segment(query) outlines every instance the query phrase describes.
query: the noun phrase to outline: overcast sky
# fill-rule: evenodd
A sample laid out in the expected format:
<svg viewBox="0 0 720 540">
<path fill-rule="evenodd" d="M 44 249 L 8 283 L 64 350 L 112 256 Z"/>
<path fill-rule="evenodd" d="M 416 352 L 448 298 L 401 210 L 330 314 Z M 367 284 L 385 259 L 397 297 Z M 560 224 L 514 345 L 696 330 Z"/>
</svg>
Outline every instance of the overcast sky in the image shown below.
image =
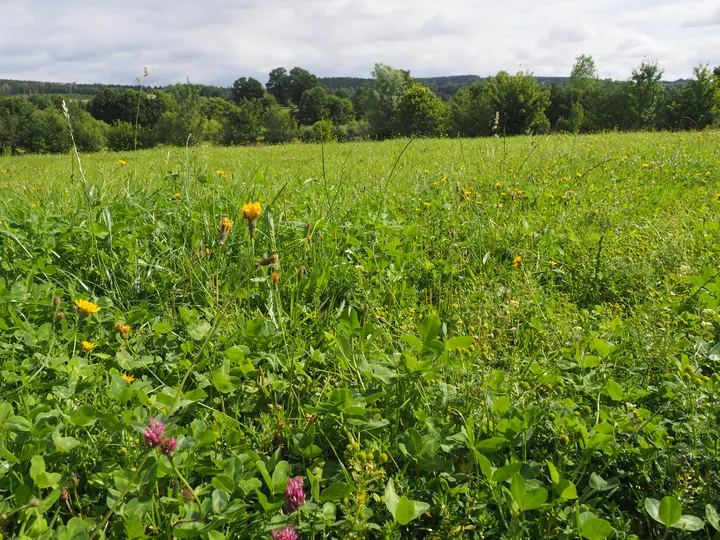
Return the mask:
<svg viewBox="0 0 720 540">
<path fill-rule="evenodd" d="M 275 67 L 301 66 L 320 76 L 369 76 L 375 61 L 410 70 L 414 77 L 465 74 L 490 75 L 500 71 L 528 70 L 543 76 L 567 76 L 576 56 L 587 53 L 594 57 L 601 76 L 625 80 L 644 57 L 656 58 L 665 70 L 665 79 L 687 78 L 699 62 L 720 65 L 720 0 L 203 0 L 0 0 L 0 78 L 69 82 L 131 83 L 148 66 L 150 86 L 189 80 L 197 83 L 227 85 L 240 76 L 251 76 L 266 82 L 268 72 Z"/>
</svg>

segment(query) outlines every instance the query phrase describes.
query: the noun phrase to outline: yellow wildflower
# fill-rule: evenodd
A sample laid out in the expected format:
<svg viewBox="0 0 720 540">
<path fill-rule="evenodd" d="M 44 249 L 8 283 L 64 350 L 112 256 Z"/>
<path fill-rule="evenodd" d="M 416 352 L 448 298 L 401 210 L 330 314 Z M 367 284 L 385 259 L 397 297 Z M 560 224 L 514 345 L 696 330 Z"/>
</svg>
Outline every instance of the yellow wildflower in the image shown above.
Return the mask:
<svg viewBox="0 0 720 540">
<path fill-rule="evenodd" d="M 429 174 L 430 172 L 430 170 L 426 169 L 425 168 L 423 172 L 426 174 Z"/>
<path fill-rule="evenodd" d="M 7 171 L 4 169 L 0 169 L 0 174 L 6 174 Z"/>
<path fill-rule="evenodd" d="M 135 377 L 131 374 L 127 374 L 123 373 L 121 376 L 123 380 L 125 380 L 128 384 L 132 383 L 135 379 Z"/>
<path fill-rule="evenodd" d="M 131 331 L 131 326 L 120 322 L 116 323 L 116 328 L 120 334 L 123 339 L 127 340 L 129 336 L 129 332 Z"/>
<path fill-rule="evenodd" d="M 227 178 L 227 175 L 225 171 L 221 170 L 216 170 L 216 174 L 221 177 L 226 178 Z"/>
<path fill-rule="evenodd" d="M 550 268 L 554 268 L 556 267 L 558 263 L 555 261 L 550 259 L 549 264 L 552 267 Z"/>
<path fill-rule="evenodd" d="M 119 159 L 117 161 L 118 165 L 123 166 L 127 165 L 127 162 L 125 160 Z"/>
<path fill-rule="evenodd" d="M 261 215 L 262 211 L 262 205 L 258 202 L 251 202 L 243 204 L 243 216 L 245 220 L 252 221 Z"/>
<path fill-rule="evenodd" d="M 83 348 L 86 352 L 90 352 L 92 349 L 96 347 L 96 344 L 86 341 L 83 340 L 81 343 Z"/>
<path fill-rule="evenodd" d="M 520 268 L 520 267 L 522 264 L 522 257 L 518 256 L 516 256 L 513 261 L 513 266 L 516 268 Z"/>
<path fill-rule="evenodd" d="M 234 221 L 226 217 L 224 217 L 220 225 L 220 235 L 219 242 L 222 246 L 224 244 L 230 231 L 234 225 Z"/>
<path fill-rule="evenodd" d="M 82 314 L 85 316 L 99 312 L 101 309 L 101 307 L 91 302 L 81 299 L 74 301 L 75 306 L 80 309 Z"/>
</svg>

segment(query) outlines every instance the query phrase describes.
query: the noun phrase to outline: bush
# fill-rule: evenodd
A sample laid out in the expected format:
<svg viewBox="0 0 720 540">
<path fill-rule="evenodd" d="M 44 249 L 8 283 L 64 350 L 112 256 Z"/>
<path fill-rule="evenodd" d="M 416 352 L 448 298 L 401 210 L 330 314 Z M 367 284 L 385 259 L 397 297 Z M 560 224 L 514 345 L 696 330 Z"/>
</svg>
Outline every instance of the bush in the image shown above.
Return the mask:
<svg viewBox="0 0 720 540">
<path fill-rule="evenodd" d="M 265 141 L 274 144 L 288 142 L 293 140 L 297 137 L 298 131 L 296 122 L 291 116 L 288 111 L 278 106 L 272 106 L 266 112 L 263 119 L 263 124 L 264 132 L 263 137 Z"/>
<path fill-rule="evenodd" d="M 23 146 L 28 152 L 41 153 L 67 153 L 72 147 L 72 140 L 70 135 L 70 131 L 64 118 L 53 107 L 41 110 L 37 109 L 31 115 L 28 137 Z"/>
<path fill-rule="evenodd" d="M 112 151 L 130 151 L 135 149 L 135 138 L 136 134 L 135 127 L 127 122 L 116 122 L 108 128 L 106 137 L 108 149 Z M 137 137 L 137 149 L 153 148 L 156 144 L 156 140 L 152 129 L 141 126 L 139 126 Z"/>
<path fill-rule="evenodd" d="M 78 110 L 72 119 L 72 125 L 75 142 L 79 150 L 83 152 L 96 152 L 102 150 L 106 144 L 106 133 L 109 126 L 103 122 L 96 120 L 86 111 L 82 110 Z"/>
</svg>

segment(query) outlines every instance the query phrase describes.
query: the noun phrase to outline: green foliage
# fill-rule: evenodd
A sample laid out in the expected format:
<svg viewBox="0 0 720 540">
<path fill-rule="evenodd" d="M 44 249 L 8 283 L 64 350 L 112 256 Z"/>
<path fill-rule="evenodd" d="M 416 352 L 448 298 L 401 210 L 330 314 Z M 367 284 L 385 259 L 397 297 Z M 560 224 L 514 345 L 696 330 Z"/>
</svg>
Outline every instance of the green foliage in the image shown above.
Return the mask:
<svg viewBox="0 0 720 540">
<path fill-rule="evenodd" d="M 329 97 L 323 86 L 317 86 L 307 90 L 303 93 L 298 105 L 298 120 L 301 125 L 312 125 L 322 119 L 328 119 L 330 115 L 330 111 L 328 106 L 329 102 Z"/>
<path fill-rule="evenodd" d="M 653 129 L 659 127 L 662 114 L 662 107 L 664 103 L 664 90 L 661 82 L 663 71 L 658 65 L 656 61 L 644 60 L 638 68 L 633 69 L 629 90 L 632 114 L 632 126 L 637 129 Z"/>
<path fill-rule="evenodd" d="M 370 125 L 371 135 L 377 138 L 384 138 L 392 136 L 392 130 L 396 109 L 402 97 L 412 81 L 409 72 L 405 70 L 393 69 L 390 65 L 380 64 L 376 64 L 372 74 L 374 81 L 370 86 L 365 97 L 365 102 L 361 104 L 364 114 Z"/>
<path fill-rule="evenodd" d="M 446 131 L 448 116 L 448 110 L 444 103 L 428 88 L 418 83 L 412 83 L 407 89 L 399 101 L 396 109 L 394 120 L 396 132 L 404 135 L 437 136 L 441 135 Z"/>
<path fill-rule="evenodd" d="M 542 133 L 549 130 L 549 123 L 545 114 L 545 110 L 549 104 L 549 95 L 547 91 L 543 91 L 531 74 L 521 72 L 513 77 L 504 72 L 500 72 L 495 77 L 491 77 L 483 90 L 482 99 L 486 100 L 488 109 L 499 115 L 496 132 L 500 134 L 512 135 L 523 134 L 531 132 Z M 489 125 L 492 119 L 487 118 Z"/>
<path fill-rule="evenodd" d="M 254 143 L 261 139 L 263 126 L 262 122 L 263 112 L 263 106 L 256 100 L 244 100 L 241 104 L 232 108 L 226 117 L 223 126 L 223 144 L 228 145 L 238 145 Z"/>
<path fill-rule="evenodd" d="M 234 148 L 177 148 L 82 155 L 83 175 L 69 156 L 0 156 L 0 470 L 0 532 L 6 538 L 263 538 L 289 524 L 303 538 L 612 538 L 713 537 L 719 525 L 717 509 L 720 374 L 720 291 L 716 141 L 710 133 L 658 133 L 469 139 L 420 139 L 363 143 Z M 165 425 L 160 446 L 146 432 L 152 417 Z M 286 108 L 265 109 L 253 100 L 263 124 L 273 113 L 289 119 Z M 81 299 L 98 304 L 94 314 L 83 315 Z M 218 122 L 202 114 L 206 136 Z M 244 204 L 256 200 L 263 206 L 258 217 Z M 296 507 L 284 499 L 289 486 L 295 493 Z M 327 123 L 325 139 L 343 131 Z M 53 103 L 30 114 L 56 112 Z M 72 122 L 84 116 L 69 105 Z M 135 126 L 124 124 L 129 145 Z"/>
<path fill-rule="evenodd" d="M 263 133 L 263 140 L 271 144 L 275 144 L 289 142 L 293 140 L 297 137 L 298 133 L 297 125 L 295 121 L 287 110 L 275 104 L 264 112 L 262 121 L 264 130 Z"/>
<path fill-rule="evenodd" d="M 242 77 L 234 81 L 231 91 L 232 100 L 239 104 L 244 100 L 260 99 L 264 96 L 265 91 L 261 82 L 251 77 L 249 78 Z"/>
</svg>

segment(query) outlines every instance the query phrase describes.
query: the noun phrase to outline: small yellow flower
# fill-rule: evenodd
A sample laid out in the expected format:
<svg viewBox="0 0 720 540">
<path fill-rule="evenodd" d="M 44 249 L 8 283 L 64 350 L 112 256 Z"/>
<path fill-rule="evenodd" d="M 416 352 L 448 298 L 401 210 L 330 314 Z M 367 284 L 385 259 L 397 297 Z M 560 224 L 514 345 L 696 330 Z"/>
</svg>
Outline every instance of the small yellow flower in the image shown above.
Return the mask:
<svg viewBox="0 0 720 540">
<path fill-rule="evenodd" d="M 0 169 L 0 174 L 6 174 L 7 171 L 4 169 Z"/>
<path fill-rule="evenodd" d="M 127 165 L 127 162 L 125 160 L 119 159 L 117 161 L 118 165 L 123 166 Z"/>
<path fill-rule="evenodd" d="M 554 268 L 556 267 L 558 263 L 555 261 L 550 259 L 549 264 L 552 267 L 550 268 Z"/>
<path fill-rule="evenodd" d="M 131 384 L 135 379 L 135 377 L 131 374 L 127 374 L 123 373 L 121 376 L 123 380 L 124 380 L 129 384 Z"/>
<path fill-rule="evenodd" d="M 226 178 L 227 178 L 227 175 L 225 171 L 221 170 L 216 170 L 216 174 L 221 177 Z"/>
<path fill-rule="evenodd" d="M 32 208 L 37 208 L 37 204 L 33 203 L 31 205 Z"/>
<path fill-rule="evenodd" d="M 116 323 L 116 328 L 120 334 L 123 339 L 127 340 L 129 336 L 129 334 L 131 330 L 131 326 L 120 322 Z"/>
<path fill-rule="evenodd" d="M 83 315 L 87 316 L 87 315 L 96 313 L 100 311 L 101 307 L 91 302 L 81 299 L 74 301 L 75 306 L 80 309 Z"/>
<path fill-rule="evenodd" d="M 578 178 L 582 178 L 583 176 L 583 174 L 578 172 L 577 174 L 576 172 L 576 177 Z"/>
<path fill-rule="evenodd" d="M 251 202 L 243 204 L 243 216 L 245 220 L 252 221 L 261 215 L 262 211 L 262 205 L 258 202 Z"/>
<path fill-rule="evenodd" d="M 181 196 L 182 195 L 178 192 L 175 193 L 175 198 L 180 198 Z"/>
<path fill-rule="evenodd" d="M 644 168 L 649 168 L 650 166 L 649 164 L 645 163 L 641 166 Z"/>
<path fill-rule="evenodd" d="M 522 264 L 522 257 L 518 256 L 516 256 L 513 261 L 513 266 L 516 268 L 520 268 L 520 267 Z"/>
<path fill-rule="evenodd" d="M 220 225 L 220 235 L 219 242 L 222 246 L 224 244 L 230 231 L 234 225 L 234 221 L 226 217 L 224 217 Z"/>
<path fill-rule="evenodd" d="M 423 172 L 426 174 L 429 174 L 430 172 L 430 170 L 426 169 L 425 168 Z"/>
<path fill-rule="evenodd" d="M 96 347 L 96 344 L 91 342 L 85 341 L 84 340 L 82 342 L 81 341 L 83 349 L 87 352 L 90 352 L 92 349 Z"/>
<path fill-rule="evenodd" d="M 422 204 L 426 207 L 432 206 L 431 205 L 431 203 L 429 202 L 425 202 Z"/>
</svg>

